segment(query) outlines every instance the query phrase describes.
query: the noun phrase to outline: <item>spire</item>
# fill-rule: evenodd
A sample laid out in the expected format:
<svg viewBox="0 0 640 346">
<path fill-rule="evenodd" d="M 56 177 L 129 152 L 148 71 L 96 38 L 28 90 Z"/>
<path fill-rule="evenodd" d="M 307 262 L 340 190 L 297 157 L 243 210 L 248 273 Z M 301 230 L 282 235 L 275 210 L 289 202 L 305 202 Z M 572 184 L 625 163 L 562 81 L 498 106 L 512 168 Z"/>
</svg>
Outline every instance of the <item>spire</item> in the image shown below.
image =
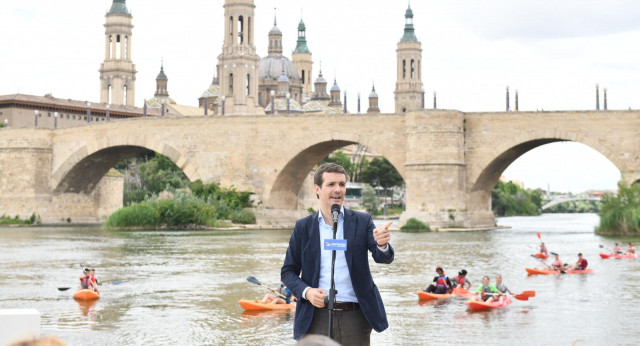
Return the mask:
<svg viewBox="0 0 640 346">
<path fill-rule="evenodd" d="M 306 27 L 302 19 L 302 17 L 298 26 L 298 35 L 297 44 L 295 49 L 293 53 L 311 53 L 309 49 L 308 48 L 306 38 Z"/>
<path fill-rule="evenodd" d="M 281 30 L 277 26 L 277 21 L 275 13 L 275 7 L 274 10 L 274 26 L 270 31 L 268 35 L 269 39 L 268 46 L 268 55 L 282 55 L 283 50 L 282 47 L 282 34 Z"/>
<path fill-rule="evenodd" d="M 165 73 L 164 74 L 163 65 L 163 58 L 161 61 L 161 69 L 158 75 L 157 76 L 156 80 L 168 80 L 168 79 Z"/>
<path fill-rule="evenodd" d="M 125 4 L 126 0 L 113 0 L 112 6 L 107 14 L 123 14 L 128 16 L 132 16 L 131 15 Z"/>
<path fill-rule="evenodd" d="M 418 42 L 416 35 L 415 37 L 413 22 L 413 13 L 411 8 L 410 5 L 409 5 L 405 13 L 405 23 L 404 34 L 401 40 L 401 42 Z"/>
<path fill-rule="evenodd" d="M 509 98 L 509 88 L 507 85 L 506 90 L 506 112 L 509 112 L 510 111 Z"/>
<path fill-rule="evenodd" d="M 596 84 L 596 110 L 599 110 L 600 109 L 599 100 L 599 86 L 600 85 Z"/>
<path fill-rule="evenodd" d="M 604 104 L 603 103 L 604 108 L 602 108 L 606 111 L 608 109 L 607 104 L 607 89 L 605 88 L 603 88 Z"/>
</svg>

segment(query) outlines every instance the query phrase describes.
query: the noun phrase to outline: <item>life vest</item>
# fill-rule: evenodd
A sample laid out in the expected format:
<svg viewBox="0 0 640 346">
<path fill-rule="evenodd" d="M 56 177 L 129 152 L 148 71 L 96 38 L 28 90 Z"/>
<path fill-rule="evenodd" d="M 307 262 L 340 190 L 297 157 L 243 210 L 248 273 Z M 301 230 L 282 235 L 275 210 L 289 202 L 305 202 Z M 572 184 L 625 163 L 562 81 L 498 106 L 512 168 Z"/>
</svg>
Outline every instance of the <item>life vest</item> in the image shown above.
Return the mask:
<svg viewBox="0 0 640 346">
<path fill-rule="evenodd" d="M 84 288 L 88 288 L 90 282 L 90 278 L 89 277 L 85 277 L 80 279 L 81 285 Z"/>
<path fill-rule="evenodd" d="M 464 287 L 465 283 L 466 282 L 465 277 L 457 276 L 456 279 L 457 280 L 459 285 L 462 287 Z"/>
<path fill-rule="evenodd" d="M 290 290 L 290 289 L 283 285 L 280 285 L 279 289 L 279 293 L 286 297 L 286 303 L 288 304 L 290 303 L 290 299 L 292 295 L 292 293 Z"/>
<path fill-rule="evenodd" d="M 436 288 L 446 290 L 448 290 L 448 285 L 447 287 L 446 281 L 448 280 L 447 276 L 441 276 L 440 278 L 439 276 L 436 282 Z"/>
</svg>

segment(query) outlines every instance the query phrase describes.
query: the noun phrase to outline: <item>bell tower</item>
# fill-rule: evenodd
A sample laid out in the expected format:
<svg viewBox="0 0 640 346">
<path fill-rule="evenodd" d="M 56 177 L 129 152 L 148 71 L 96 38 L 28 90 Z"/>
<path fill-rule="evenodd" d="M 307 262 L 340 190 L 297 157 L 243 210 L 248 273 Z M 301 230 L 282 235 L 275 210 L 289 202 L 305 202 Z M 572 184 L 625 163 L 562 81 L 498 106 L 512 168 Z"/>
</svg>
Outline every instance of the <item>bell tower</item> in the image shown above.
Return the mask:
<svg viewBox="0 0 640 346">
<path fill-rule="evenodd" d="M 254 40 L 254 0 L 224 0 L 225 18 L 224 22 L 225 32 L 222 53 L 218 56 L 219 64 L 219 80 L 221 96 L 225 97 L 223 101 L 226 114 L 258 114 L 260 109 L 258 102 L 258 70 L 259 58 L 256 52 Z"/>
<path fill-rule="evenodd" d="M 395 113 L 401 113 L 422 109 L 423 107 L 423 96 L 421 76 L 421 45 L 414 33 L 413 18 L 413 13 L 409 5 L 405 15 L 405 23 L 404 34 L 397 46 L 397 79 L 395 93 Z"/>
<path fill-rule="evenodd" d="M 303 89 L 302 96 L 302 102 L 305 102 L 311 99 L 313 95 L 312 80 L 311 82 L 312 74 L 312 54 L 307 45 L 306 36 L 306 26 L 301 18 L 298 28 L 298 37 L 296 47 L 292 55 L 292 61 L 298 69 L 298 73 L 300 77 Z"/>
<path fill-rule="evenodd" d="M 135 76 L 137 72 L 131 58 L 132 24 L 132 17 L 125 4 L 126 0 L 113 0 L 112 6 L 105 16 L 106 17 L 105 28 L 105 60 L 101 65 L 99 70 L 100 74 L 100 103 L 134 106 L 135 98 Z"/>
</svg>

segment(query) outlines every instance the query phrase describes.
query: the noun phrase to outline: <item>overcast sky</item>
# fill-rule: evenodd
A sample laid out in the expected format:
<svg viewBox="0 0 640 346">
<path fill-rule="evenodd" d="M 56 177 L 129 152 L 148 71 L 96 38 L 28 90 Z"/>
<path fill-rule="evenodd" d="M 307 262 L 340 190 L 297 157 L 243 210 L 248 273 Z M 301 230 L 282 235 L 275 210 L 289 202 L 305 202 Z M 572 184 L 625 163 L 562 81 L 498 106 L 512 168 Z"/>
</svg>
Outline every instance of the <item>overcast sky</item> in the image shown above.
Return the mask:
<svg viewBox="0 0 640 346">
<path fill-rule="evenodd" d="M 411 4 L 417 36 L 423 47 L 423 80 L 427 106 L 431 106 L 433 91 L 438 93 L 438 107 L 466 111 L 501 111 L 505 109 L 505 87 L 509 87 L 518 90 L 520 111 L 595 109 L 595 83 L 608 90 L 608 109 L 640 109 L 640 44 L 640 1 L 626 0 L 597 1 L 591 0 L 526 0 L 440 1 L 414 0 Z M 402 38 L 407 1 L 384 0 L 256 0 L 255 39 L 258 55 L 266 56 L 267 33 L 273 25 L 274 9 L 282 32 L 285 55 L 290 56 L 297 38 L 297 26 L 302 14 L 307 27 L 308 45 L 313 54 L 315 79 L 321 62 L 325 78 L 332 82 L 335 77 L 342 90 L 348 93 L 350 112 L 356 112 L 356 94 L 362 93 L 363 110 L 367 107 L 367 96 L 374 81 L 380 98 L 379 103 L 382 112 L 393 112 L 397 42 Z M 51 92 L 56 97 L 99 102 L 99 67 L 104 58 L 104 16 L 111 5 L 111 0 L 4 0 L 0 16 L 0 94 L 18 93 L 40 95 Z M 197 98 L 211 82 L 223 40 L 223 0 L 128 0 L 127 5 L 133 16 L 132 58 L 137 68 L 136 105 L 153 96 L 161 58 L 164 62 L 170 96 L 180 104 L 197 105 Z M 589 188 L 614 189 L 620 176 L 619 171 L 599 153 L 575 142 L 545 146 L 525 154 L 505 171 L 506 178 L 522 180 L 527 187 L 579 192 Z"/>
</svg>

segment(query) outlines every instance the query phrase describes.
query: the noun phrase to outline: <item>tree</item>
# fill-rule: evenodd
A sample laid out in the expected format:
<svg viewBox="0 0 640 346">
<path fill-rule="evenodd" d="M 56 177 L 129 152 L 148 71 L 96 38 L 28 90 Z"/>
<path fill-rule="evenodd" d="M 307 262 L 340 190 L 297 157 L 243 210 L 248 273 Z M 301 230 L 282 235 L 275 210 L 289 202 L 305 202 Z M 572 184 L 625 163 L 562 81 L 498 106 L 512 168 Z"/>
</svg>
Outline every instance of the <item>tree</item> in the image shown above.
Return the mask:
<svg viewBox="0 0 640 346">
<path fill-rule="evenodd" d="M 342 166 L 345 170 L 347 174 L 347 181 L 351 181 L 354 174 L 355 169 L 355 165 L 352 163 L 350 158 L 341 150 L 337 150 L 337 151 L 323 159 L 320 164 L 329 162 L 338 164 Z"/>
<path fill-rule="evenodd" d="M 378 198 L 374 189 L 370 185 L 364 184 L 362 191 L 362 202 L 363 206 L 368 213 L 375 214 L 378 208 L 379 204 Z"/>
<path fill-rule="evenodd" d="M 360 174 L 360 178 L 361 182 L 367 183 L 375 187 L 379 186 L 384 188 L 384 195 L 387 196 L 387 189 L 396 186 L 404 184 L 402 177 L 392 164 L 385 158 L 374 158 L 362 171 Z M 392 203 L 393 201 L 393 195 L 392 197 Z"/>
</svg>

